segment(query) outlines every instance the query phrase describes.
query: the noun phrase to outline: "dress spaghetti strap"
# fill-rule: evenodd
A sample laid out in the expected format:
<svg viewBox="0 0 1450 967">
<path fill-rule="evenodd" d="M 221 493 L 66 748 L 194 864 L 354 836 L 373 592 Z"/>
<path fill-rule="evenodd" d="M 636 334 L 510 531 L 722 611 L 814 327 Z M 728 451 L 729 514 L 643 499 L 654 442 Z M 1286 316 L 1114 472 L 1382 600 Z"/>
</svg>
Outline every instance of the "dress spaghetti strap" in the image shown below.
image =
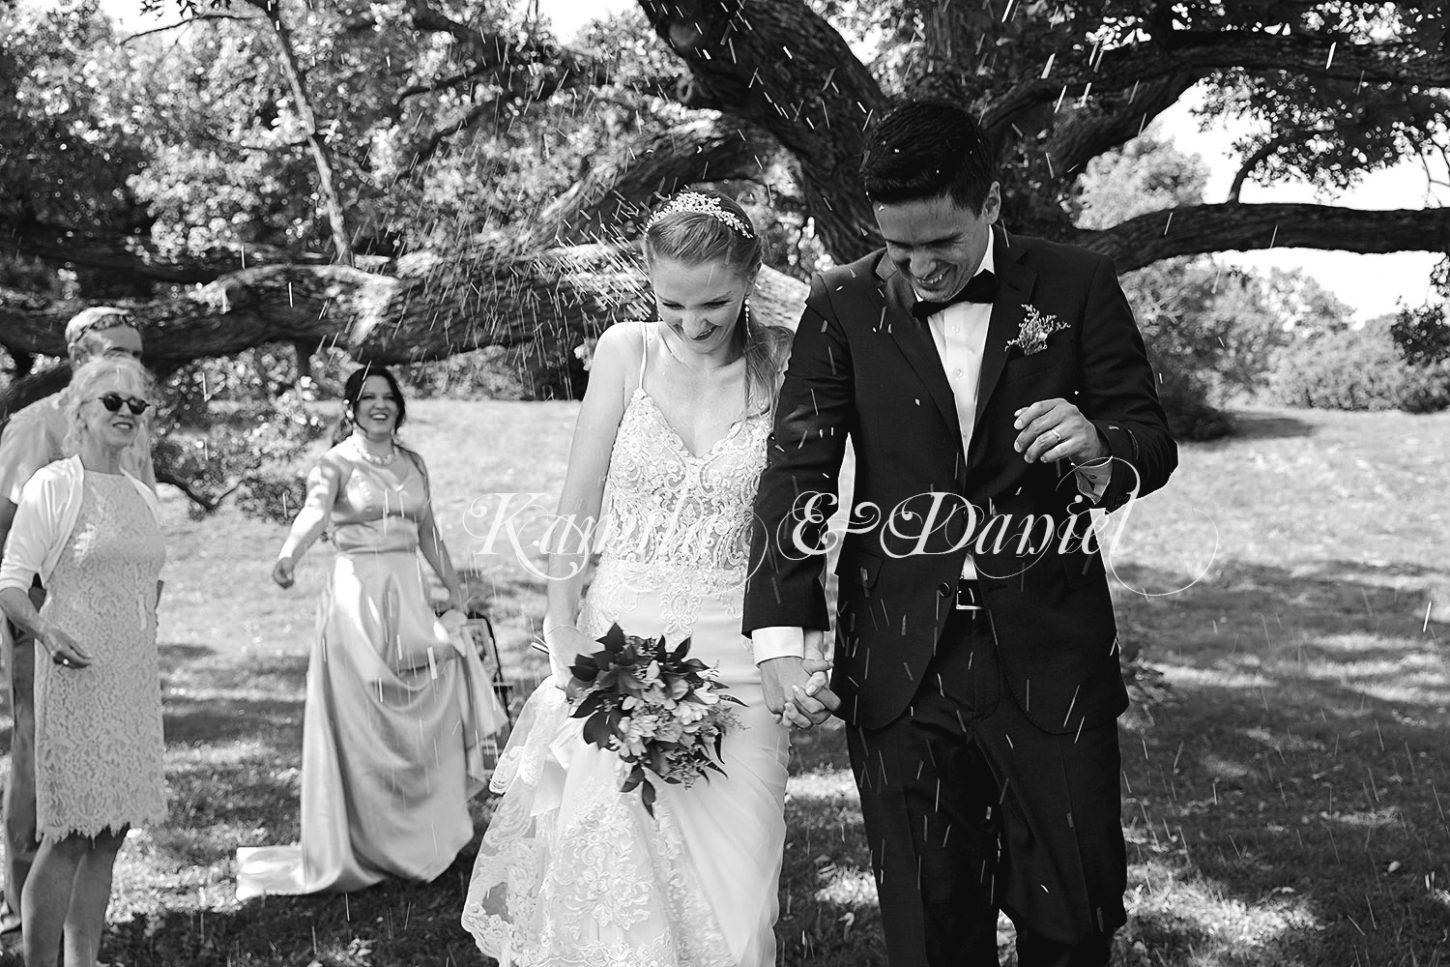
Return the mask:
<svg viewBox="0 0 1450 967">
<path fill-rule="evenodd" d="M 649 323 L 645 323 L 641 325 L 641 335 L 642 339 L 641 348 L 641 357 L 638 380 L 637 379 L 636 393 L 642 390 L 645 371 L 648 359 L 648 351 L 652 330 Z"/>
</svg>

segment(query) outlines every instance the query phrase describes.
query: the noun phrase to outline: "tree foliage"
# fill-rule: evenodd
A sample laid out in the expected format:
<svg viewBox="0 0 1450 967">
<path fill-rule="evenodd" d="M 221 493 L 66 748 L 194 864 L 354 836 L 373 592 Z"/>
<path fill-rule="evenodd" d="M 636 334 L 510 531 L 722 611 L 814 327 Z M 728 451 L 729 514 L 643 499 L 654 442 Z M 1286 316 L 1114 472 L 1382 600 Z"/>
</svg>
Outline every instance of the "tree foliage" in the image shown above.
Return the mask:
<svg viewBox="0 0 1450 967">
<path fill-rule="evenodd" d="M 150 0 L 176 27 L 122 38 L 89 0 L 67 0 L 49 11 L 15 5 L 0 12 L 0 284 L 0 344 L 23 374 L 36 354 L 58 354 L 62 323 L 80 304 L 124 297 L 152 332 L 153 363 L 168 373 L 196 358 L 229 356 L 257 346 L 338 347 L 358 360 L 418 361 L 498 346 L 531 372 L 567 369 L 575 347 L 611 320 L 650 314 L 630 241 L 652 201 L 688 182 L 713 181 L 747 193 L 767 228 L 773 265 L 800 278 L 823 259 L 849 260 L 875 245 L 874 222 L 854 176 L 864 124 L 899 94 L 949 95 L 981 112 L 1003 165 L 1007 225 L 1111 254 L 1124 272 L 1221 251 L 1297 245 L 1358 251 L 1450 250 L 1450 217 L 1440 208 L 1366 212 L 1332 204 L 1242 204 L 1243 183 L 1309 182 L 1330 195 L 1370 171 L 1415 158 L 1437 166 L 1446 154 L 1447 12 L 1439 1 L 1361 4 L 1317 0 L 984 0 L 644 0 L 565 47 L 529 15 L 530 4 L 505 0 L 180 0 Z M 1096 162 L 1120 150 L 1129 168 L 1144 155 L 1143 131 L 1193 89 L 1206 119 L 1233 117 L 1248 132 L 1235 148 L 1241 172 L 1227 198 L 1189 197 L 1170 184 L 1108 218 L 1091 219 L 1082 199 Z M 789 320 L 799 291 L 780 280 L 761 306 Z"/>
</svg>

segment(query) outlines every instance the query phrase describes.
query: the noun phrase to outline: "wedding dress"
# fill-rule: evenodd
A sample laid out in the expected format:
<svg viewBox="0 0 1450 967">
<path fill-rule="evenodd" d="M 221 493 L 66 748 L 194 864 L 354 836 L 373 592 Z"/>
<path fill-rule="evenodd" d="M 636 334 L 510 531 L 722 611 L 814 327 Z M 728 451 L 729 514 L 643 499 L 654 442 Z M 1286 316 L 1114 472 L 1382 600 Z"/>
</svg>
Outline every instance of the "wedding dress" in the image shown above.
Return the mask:
<svg viewBox="0 0 1450 967">
<path fill-rule="evenodd" d="M 774 964 L 777 887 L 785 830 L 783 806 L 789 738 L 764 705 L 759 674 L 740 626 L 755 490 L 765 459 L 770 420 L 765 412 L 744 416 L 705 454 L 692 454 L 645 388 L 642 362 L 640 383 L 627 403 L 612 450 L 601 516 L 608 536 L 579 617 L 580 630 L 597 639 L 615 622 L 628 634 L 692 640 L 690 655 L 716 667 L 729 693 L 744 702 L 738 727 L 726 736 L 722 754 L 724 771 L 688 788 L 655 780 L 658 796 L 652 819 L 641 804 L 639 791 L 619 792 L 625 768 L 616 755 L 585 744 L 558 683 L 546 680 L 528 701 L 495 773 L 492 788 L 502 794 L 476 860 L 461 921 L 484 951 L 508 967 L 763 967 Z M 646 325 L 646 358 L 657 335 Z"/>
</svg>

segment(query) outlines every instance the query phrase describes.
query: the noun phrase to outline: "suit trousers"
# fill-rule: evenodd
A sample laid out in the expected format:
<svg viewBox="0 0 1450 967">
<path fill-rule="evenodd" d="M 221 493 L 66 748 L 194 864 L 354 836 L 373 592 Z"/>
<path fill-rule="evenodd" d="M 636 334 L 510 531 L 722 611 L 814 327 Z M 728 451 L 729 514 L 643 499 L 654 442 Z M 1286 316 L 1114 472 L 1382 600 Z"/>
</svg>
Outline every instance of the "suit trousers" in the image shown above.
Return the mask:
<svg viewBox="0 0 1450 967">
<path fill-rule="evenodd" d="M 1126 852 L 1120 823 L 1119 756 L 1116 722 L 1060 736 L 1044 732 L 1027 720 L 1002 682 L 990 618 L 985 610 L 955 610 L 913 703 L 901 717 L 880 729 L 846 729 L 872 857 L 891 967 L 985 967 L 997 964 L 996 929 L 998 910 L 1004 910 L 1016 925 L 1019 967 L 1101 967 L 1109 962 L 1113 932 L 1125 922 Z"/>
<path fill-rule="evenodd" d="M 19 929 L 21 898 L 25 882 L 38 850 L 36 813 L 34 673 L 36 643 L 33 637 L 11 624 L 10 635 L 3 655 L 13 719 L 10 748 L 10 767 L 0 807 L 0 819 L 3 823 L 6 856 L 4 868 L 4 896 L 0 911 L 0 933 Z M 29 592 L 32 602 L 38 610 L 46 600 L 44 591 L 37 583 Z"/>
</svg>

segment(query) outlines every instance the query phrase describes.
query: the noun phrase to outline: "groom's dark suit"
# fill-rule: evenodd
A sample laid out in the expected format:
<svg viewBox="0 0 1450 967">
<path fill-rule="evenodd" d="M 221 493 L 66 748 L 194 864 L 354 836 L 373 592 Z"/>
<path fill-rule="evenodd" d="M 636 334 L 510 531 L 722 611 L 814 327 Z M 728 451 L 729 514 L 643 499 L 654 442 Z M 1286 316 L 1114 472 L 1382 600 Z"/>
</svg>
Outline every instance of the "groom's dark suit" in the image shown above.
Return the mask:
<svg viewBox="0 0 1450 967">
<path fill-rule="evenodd" d="M 772 626 L 827 628 L 823 554 L 807 554 L 821 531 L 819 520 L 799 513 L 803 494 L 834 493 L 848 435 L 856 452 L 854 528 L 841 545 L 833 689 L 842 700 L 894 965 L 953 962 L 953 945 L 973 944 L 936 921 L 998 906 L 1051 942 L 1071 944 L 1108 934 L 1123 922 L 1123 877 L 1115 719 L 1127 705 L 1115 645 L 1116 629 L 1102 560 L 1082 539 L 1089 517 L 1071 466 L 1028 462 L 1013 449 L 1015 412 L 1040 400 L 1063 397 L 1091 420 L 1113 456 L 1111 477 L 1097 505 L 1111 509 L 1164 484 L 1177 458 L 1141 339 L 1110 260 L 1081 250 L 993 231 L 994 261 L 1000 283 L 987 330 L 968 454 L 950 387 L 928 324 L 912 316 L 912 285 L 880 251 L 815 278 L 795 339 L 755 510 L 760 521 L 745 605 L 745 632 Z M 969 549 L 979 578 L 965 589 L 985 610 L 959 610 L 959 579 Z M 1031 320 L 1055 329 L 1034 353 Z"/>
</svg>

